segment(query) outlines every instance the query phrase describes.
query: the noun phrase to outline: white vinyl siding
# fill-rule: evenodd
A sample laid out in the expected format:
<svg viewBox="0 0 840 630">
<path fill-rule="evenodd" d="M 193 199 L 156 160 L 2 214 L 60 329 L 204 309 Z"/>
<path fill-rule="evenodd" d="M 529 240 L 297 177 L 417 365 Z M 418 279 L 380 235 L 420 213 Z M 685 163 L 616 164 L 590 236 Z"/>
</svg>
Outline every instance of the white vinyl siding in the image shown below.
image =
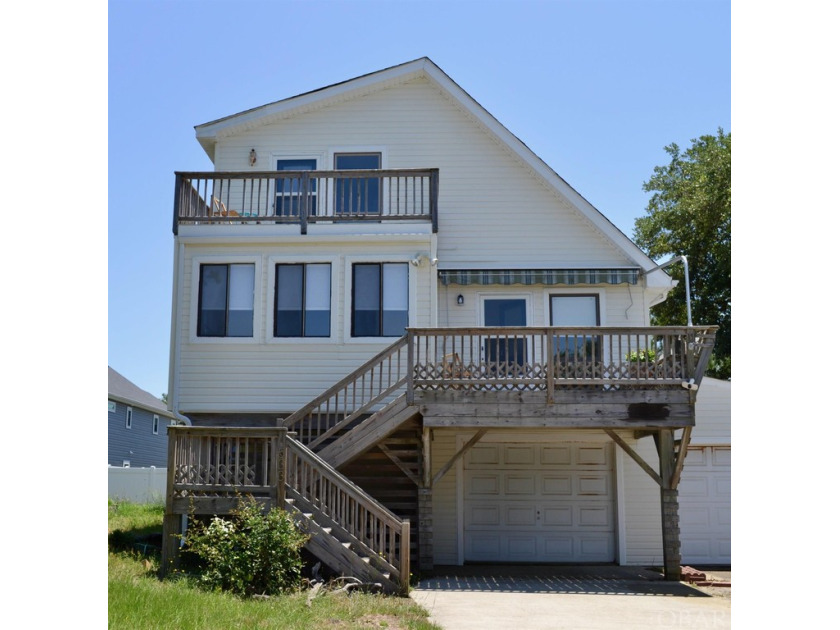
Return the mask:
<svg viewBox="0 0 840 630">
<path fill-rule="evenodd" d="M 662 563 L 662 540 L 660 494 L 658 485 L 640 466 L 621 449 L 617 449 L 623 485 L 622 509 L 623 515 L 624 556 L 619 558 L 620 564 L 650 566 Z M 622 431 L 620 435 L 655 471 L 659 470 L 658 457 L 652 436 L 638 440 L 633 439 L 632 432 Z"/>
<path fill-rule="evenodd" d="M 179 383 L 179 410 L 184 412 L 290 413 L 311 400 L 397 339 L 350 339 L 350 284 L 344 281 L 351 272 L 353 262 L 408 262 L 420 251 L 430 251 L 429 236 L 409 238 L 374 237 L 370 240 L 358 239 L 341 246 L 339 255 L 334 241 L 319 242 L 313 238 L 283 245 L 280 257 L 276 245 L 261 243 L 233 245 L 195 243 L 185 246 L 184 276 L 179 313 L 180 339 L 180 370 L 176 376 Z M 186 334 L 195 318 L 195 306 L 190 297 L 194 295 L 199 261 L 242 258 L 246 256 L 256 261 L 254 335 L 249 344 L 229 343 L 240 340 L 198 338 Z M 275 264 L 279 262 L 330 262 L 332 267 L 331 326 L 332 338 L 274 338 L 273 333 L 273 304 Z M 409 266 L 409 310 L 412 326 L 432 326 L 434 270 L 427 263 L 420 267 Z"/>
<path fill-rule="evenodd" d="M 540 182 L 533 171 L 487 133 L 475 120 L 423 78 L 273 123 L 260 125 L 234 136 L 221 138 L 216 148 L 216 170 L 241 170 L 252 147 L 267 161 L 256 166 L 272 168 L 267 159 L 281 147 L 287 154 L 318 155 L 320 164 L 327 164 L 334 151 L 344 152 L 343 147 L 387 147 L 387 159 L 383 154 L 383 168 L 440 168 L 439 258 L 443 264 L 459 267 L 629 266 L 631 262 L 566 200 Z M 511 227 L 516 226 L 513 242 Z"/>
</svg>

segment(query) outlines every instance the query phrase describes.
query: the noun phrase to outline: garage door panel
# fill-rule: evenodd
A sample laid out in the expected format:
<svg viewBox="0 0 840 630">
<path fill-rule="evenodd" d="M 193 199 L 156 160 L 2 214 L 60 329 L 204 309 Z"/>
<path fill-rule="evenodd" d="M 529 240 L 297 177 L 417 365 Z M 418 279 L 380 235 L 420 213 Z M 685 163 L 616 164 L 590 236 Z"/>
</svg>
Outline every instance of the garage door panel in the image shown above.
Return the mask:
<svg viewBox="0 0 840 630">
<path fill-rule="evenodd" d="M 613 536 L 601 535 L 599 536 L 583 536 L 579 538 L 579 549 L 578 556 L 581 561 L 589 561 L 593 562 L 600 561 L 603 557 L 614 556 L 613 541 Z"/>
<path fill-rule="evenodd" d="M 466 511 L 466 525 L 479 527 L 486 526 L 498 526 L 502 524 L 500 516 L 501 512 L 500 506 L 496 505 L 480 505 L 476 506 L 470 506 Z"/>
<path fill-rule="evenodd" d="M 581 507 L 578 511 L 578 524 L 583 527 L 600 527 L 604 528 L 609 527 L 612 520 L 612 511 L 611 507 L 605 506 L 599 507 Z"/>
<path fill-rule="evenodd" d="M 495 496 L 499 494 L 500 490 L 500 475 L 496 474 L 471 474 L 467 476 L 467 484 L 468 492 L 473 495 L 488 495 Z"/>
<path fill-rule="evenodd" d="M 513 561 L 528 561 L 532 562 L 538 560 L 538 542 L 534 536 L 511 536 L 507 538 L 507 556 Z"/>
<path fill-rule="evenodd" d="M 577 490 L 579 495 L 586 496 L 596 496 L 605 497 L 609 495 L 609 483 L 606 474 L 602 476 L 593 476 L 579 477 Z"/>
<path fill-rule="evenodd" d="M 543 496 L 560 495 L 570 496 L 572 493 L 572 480 L 571 475 L 546 474 L 541 476 L 541 492 Z"/>
<path fill-rule="evenodd" d="M 572 462 L 572 449 L 567 446 L 547 446 L 540 449 L 540 463 L 544 466 L 569 466 Z"/>
<path fill-rule="evenodd" d="M 608 466 L 608 456 L 606 444 L 601 446 L 583 447 L 579 447 L 576 449 L 577 455 L 577 463 L 581 465 L 592 466 Z"/>
<path fill-rule="evenodd" d="M 716 467 L 724 467 L 731 470 L 731 449 L 715 447 L 712 450 L 712 465 Z"/>
<path fill-rule="evenodd" d="M 504 511 L 505 516 L 504 523 L 505 527 L 518 527 L 527 526 L 532 528 L 537 526 L 537 510 L 535 506 L 531 505 L 507 505 Z"/>
<path fill-rule="evenodd" d="M 504 446 L 504 462 L 506 465 L 533 466 L 536 462 L 534 446 Z"/>
<path fill-rule="evenodd" d="M 499 445 L 476 445 L 469 450 L 466 455 L 467 465 L 496 464 L 500 463 Z"/>
<path fill-rule="evenodd" d="M 505 476 L 505 495 L 521 495 L 534 496 L 536 488 L 536 481 L 532 475 L 514 474 L 509 474 Z"/>
<path fill-rule="evenodd" d="M 684 473 L 679 486 L 679 495 L 683 497 L 690 497 L 707 498 L 709 494 L 708 480 L 704 477 L 696 476 L 691 476 Z"/>
<path fill-rule="evenodd" d="M 574 523 L 572 506 L 543 506 L 542 515 L 544 525 L 550 527 L 571 527 Z"/>
</svg>

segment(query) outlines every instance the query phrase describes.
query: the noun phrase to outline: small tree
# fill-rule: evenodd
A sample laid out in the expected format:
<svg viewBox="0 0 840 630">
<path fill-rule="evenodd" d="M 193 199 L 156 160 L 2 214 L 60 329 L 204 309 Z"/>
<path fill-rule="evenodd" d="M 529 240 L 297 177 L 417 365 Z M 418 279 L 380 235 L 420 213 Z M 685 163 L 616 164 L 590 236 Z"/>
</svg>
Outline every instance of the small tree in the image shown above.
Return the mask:
<svg viewBox="0 0 840 630">
<path fill-rule="evenodd" d="M 209 588 L 230 591 L 238 595 L 275 594 L 299 585 L 303 565 L 300 550 L 307 540 L 306 535 L 299 531 L 289 515 L 278 506 L 264 513 L 260 504 L 251 496 L 241 497 L 237 508 L 226 518 L 214 517 L 206 524 L 192 516 L 185 540 L 185 549 L 193 553 L 199 561 L 199 581 Z"/>
<path fill-rule="evenodd" d="M 701 324 L 714 324 L 720 327 L 716 337 L 714 351 L 707 372 L 711 376 L 728 379 L 731 373 L 731 134 L 718 129 L 717 135 L 705 135 L 693 140 L 690 148 L 682 152 L 675 143 L 664 148 L 671 158 L 670 165 L 655 167 L 653 176 L 644 185 L 644 191 L 653 193 L 647 208 L 647 215 L 635 220 L 634 242 L 654 259 L 684 255 L 689 259 L 693 320 Z M 652 323 L 656 325 L 673 325 L 686 323 L 685 289 L 683 276 L 676 275 L 678 283 L 665 302 L 651 308 Z"/>
</svg>

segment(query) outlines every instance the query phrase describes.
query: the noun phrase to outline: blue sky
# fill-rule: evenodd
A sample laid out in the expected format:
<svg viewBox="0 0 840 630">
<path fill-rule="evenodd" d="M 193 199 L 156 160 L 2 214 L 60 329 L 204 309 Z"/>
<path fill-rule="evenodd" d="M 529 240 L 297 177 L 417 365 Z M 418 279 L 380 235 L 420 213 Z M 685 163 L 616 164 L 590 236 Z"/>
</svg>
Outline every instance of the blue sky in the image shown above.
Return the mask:
<svg viewBox="0 0 840 630">
<path fill-rule="evenodd" d="M 108 22 L 108 364 L 148 392 L 159 395 L 167 390 L 172 276 L 172 202 L 175 170 L 212 170 L 212 164 L 194 138 L 194 125 L 424 56 L 428 57 L 629 236 L 635 219 L 644 214 L 648 196 L 641 188 L 656 166 L 667 162 L 663 147 L 672 142 L 686 148 L 694 137 L 730 127 L 730 4 L 722 1 L 553 1 L 487 2 L 455 1 L 375 2 L 110 1 Z"/>
</svg>

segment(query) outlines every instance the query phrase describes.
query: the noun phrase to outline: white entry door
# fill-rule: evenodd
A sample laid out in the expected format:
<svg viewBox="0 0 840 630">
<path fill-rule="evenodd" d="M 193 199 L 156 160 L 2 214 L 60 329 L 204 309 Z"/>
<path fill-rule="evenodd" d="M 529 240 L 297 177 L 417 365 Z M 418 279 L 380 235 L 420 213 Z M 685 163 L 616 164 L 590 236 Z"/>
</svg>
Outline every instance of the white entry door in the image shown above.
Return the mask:
<svg viewBox="0 0 840 630">
<path fill-rule="evenodd" d="M 679 486 L 679 514 L 682 563 L 731 565 L 731 450 L 730 446 L 720 447 L 707 446 L 703 447 L 689 447 Z"/>
<path fill-rule="evenodd" d="M 612 446 L 606 443 L 479 443 L 466 453 L 464 460 L 464 560 L 491 562 L 611 562 L 615 560 L 615 499 Z"/>
</svg>

